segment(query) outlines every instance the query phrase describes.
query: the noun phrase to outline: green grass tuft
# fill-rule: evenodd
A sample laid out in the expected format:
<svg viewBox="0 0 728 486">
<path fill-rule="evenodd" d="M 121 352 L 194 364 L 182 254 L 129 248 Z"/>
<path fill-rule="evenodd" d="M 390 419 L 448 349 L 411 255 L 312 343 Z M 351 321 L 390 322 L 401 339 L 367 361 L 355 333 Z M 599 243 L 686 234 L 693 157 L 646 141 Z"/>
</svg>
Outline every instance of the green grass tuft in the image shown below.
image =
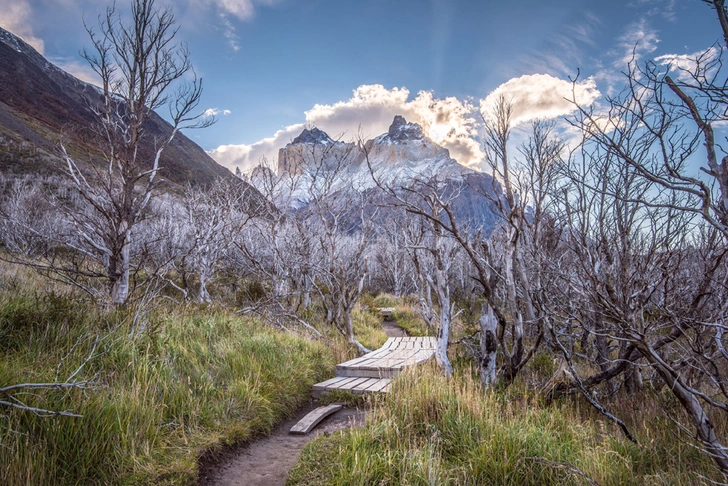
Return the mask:
<svg viewBox="0 0 728 486">
<path fill-rule="evenodd" d="M 80 303 L 66 296 L 17 293 L 0 297 L 0 386 L 26 382 L 64 381 L 93 352 L 94 356 L 75 379 L 96 381 L 94 388 L 73 391 L 47 390 L 22 397 L 27 405 L 82 414 L 82 418 L 37 416 L 29 412 L 0 408 L 0 484 L 188 484 L 196 481 L 198 458 L 206 451 L 239 441 L 246 441 L 266 433 L 308 399 L 312 384 L 332 375 L 334 362 L 331 351 L 325 345 L 271 329 L 262 323 L 209 307 L 160 308 L 154 312 L 155 332 L 132 334 L 122 311 L 109 312 Z"/>
<path fill-rule="evenodd" d="M 317 439 L 305 448 L 297 465 L 289 477 L 289 485 L 369 485 L 373 484 L 444 485 L 588 485 L 585 476 L 603 485 L 672 484 L 677 485 L 700 484 L 696 471 L 713 478 L 712 466 L 683 443 L 682 448 L 664 437 L 657 443 L 643 436 L 645 446 L 637 446 L 607 432 L 607 427 L 601 419 L 584 420 L 582 412 L 570 402 L 545 405 L 526 394 L 518 396 L 502 392 L 485 392 L 469 374 L 447 381 L 433 368 L 424 367 L 407 373 L 396 379 L 389 394 L 383 398 L 365 427 Z"/>
</svg>

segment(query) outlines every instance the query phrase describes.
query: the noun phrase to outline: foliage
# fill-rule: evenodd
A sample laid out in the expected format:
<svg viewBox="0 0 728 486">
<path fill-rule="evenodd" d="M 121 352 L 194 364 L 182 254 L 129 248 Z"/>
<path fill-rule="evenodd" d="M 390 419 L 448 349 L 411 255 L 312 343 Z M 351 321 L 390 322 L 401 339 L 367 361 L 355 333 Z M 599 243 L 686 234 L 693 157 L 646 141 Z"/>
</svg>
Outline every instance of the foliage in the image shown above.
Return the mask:
<svg viewBox="0 0 728 486">
<path fill-rule="evenodd" d="M 52 389 L 26 399 L 26 403 L 56 410 L 69 410 L 84 416 L 47 418 L 24 411 L 3 409 L 0 418 L 0 484 L 180 484 L 194 482 L 197 472 L 197 460 L 203 452 L 230 443 L 249 440 L 271 430 L 276 423 L 296 410 L 307 399 L 312 384 L 329 376 L 334 362 L 328 348 L 288 333 L 275 331 L 254 320 L 242 319 L 226 311 L 209 307 L 158 308 L 155 312 L 159 324 L 155 333 L 146 332 L 130 340 L 128 320 L 123 308 L 115 311 L 98 310 L 61 294 L 5 293 L 0 299 L 0 385 L 63 379 L 93 354 L 81 373 L 97 384 L 93 389 L 65 391 Z"/>
<path fill-rule="evenodd" d="M 365 427 L 318 439 L 305 448 L 298 464 L 289 477 L 289 485 L 451 484 L 464 485 L 588 484 L 587 477 L 601 485 L 660 484 L 699 484 L 698 473 L 715 477 L 708 459 L 687 445 L 676 440 L 663 428 L 649 428 L 643 423 L 639 431 L 650 446 L 641 448 L 625 440 L 611 438 L 604 420 L 590 414 L 591 410 L 579 402 L 567 401 L 545 405 L 535 395 L 516 390 L 517 386 L 504 391 L 486 393 L 469 373 L 447 381 L 434 369 L 405 374 L 394 382 L 391 393 L 383 398 Z"/>
</svg>

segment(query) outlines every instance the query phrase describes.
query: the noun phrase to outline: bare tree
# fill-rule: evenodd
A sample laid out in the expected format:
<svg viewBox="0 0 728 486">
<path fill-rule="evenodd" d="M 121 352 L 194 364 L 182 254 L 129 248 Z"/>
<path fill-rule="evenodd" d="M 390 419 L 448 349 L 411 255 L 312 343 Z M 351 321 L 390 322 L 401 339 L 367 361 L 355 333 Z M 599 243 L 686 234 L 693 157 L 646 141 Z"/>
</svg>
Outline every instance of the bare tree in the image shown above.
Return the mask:
<svg viewBox="0 0 728 486">
<path fill-rule="evenodd" d="M 199 278 L 198 303 L 208 303 L 212 300 L 207 287 L 213 278 L 220 262 L 232 246 L 235 236 L 239 234 L 251 218 L 245 203 L 251 186 L 247 185 L 243 186 L 235 181 L 225 181 L 219 180 L 209 191 L 188 187 L 184 203 L 187 217 L 185 227 L 191 234 L 192 245 L 189 254 L 191 267 Z"/>
<path fill-rule="evenodd" d="M 724 354 L 725 308 L 725 259 L 728 230 L 728 157 L 721 158 L 716 125 L 725 121 L 728 102 L 722 56 L 728 44 L 728 12 L 722 0 L 707 1 L 716 11 L 725 43 L 721 41 L 688 62 L 671 65 L 631 62 L 626 72 L 624 91 L 609 100 L 606 112 L 580 107 L 573 122 L 584 134 L 583 152 L 571 164 L 573 185 L 563 194 L 578 271 L 571 273 L 576 280 L 571 288 L 576 299 L 583 299 L 584 314 L 578 317 L 588 334 L 601 337 L 595 340 L 600 372 L 579 380 L 586 389 L 623 375 L 628 387 L 640 386 L 640 369 L 648 370 L 667 387 L 686 413 L 687 423 L 676 422 L 685 431 L 689 430 L 701 449 L 712 458 L 723 474 L 728 476 L 728 454 L 724 440 L 714 426 L 710 415 L 728 411 L 724 372 L 728 355 Z M 617 359 L 609 359 L 611 346 L 616 348 Z M 698 171 L 693 161 L 703 162 Z"/>
<path fill-rule="evenodd" d="M 50 235 L 54 232 L 59 232 L 61 222 L 58 215 L 48 197 L 48 187 L 61 181 L 55 180 L 51 181 L 43 178 L 9 178 L 3 180 L 0 196 L 0 240 L 6 249 L 13 253 L 26 257 L 39 257 L 48 251 Z"/>
<path fill-rule="evenodd" d="M 436 176 L 396 177 L 392 180 L 384 180 L 376 172 L 372 166 L 367 145 L 359 139 L 359 147 L 377 187 L 383 194 L 380 205 L 402 211 L 410 218 L 415 219 L 403 228 L 404 244 L 412 261 L 417 276 L 416 283 L 419 296 L 421 313 L 428 326 L 435 329 L 437 340 L 435 355 L 436 360 L 443 373 L 448 377 L 452 375 L 452 367 L 447 353 L 452 325 L 457 313 L 451 294 L 450 281 L 450 270 L 455 255 L 459 249 L 458 240 L 453 238 L 459 227 L 452 210 L 452 201 L 458 197 L 464 184 L 450 184 L 440 181 Z M 431 297 L 434 290 L 437 301 L 437 306 Z"/>
<path fill-rule="evenodd" d="M 66 170 L 79 196 L 79 205 L 66 212 L 78 236 L 74 250 L 103 265 L 111 304 L 123 304 L 128 297 L 134 227 L 145 217 L 145 212 L 159 182 L 160 156 L 180 129 L 208 126 L 212 121 L 194 112 L 200 100 L 203 85 L 194 75 L 186 46 L 176 41 L 177 27 L 171 9 L 159 9 L 153 0 L 133 0 L 131 6 L 131 20 L 128 24 L 116 12 L 113 6 L 108 8 L 105 15 L 100 17 L 97 29 L 87 27 L 94 49 L 82 53 L 101 80 L 101 101 L 90 100 L 91 107 L 97 115 L 98 125 L 92 128 L 103 151 L 103 163 L 93 165 L 91 170 L 84 172 L 70 153 L 61 144 Z M 168 105 L 171 131 L 161 139 L 153 139 L 146 133 L 145 124 L 156 110 Z M 189 73 L 193 74 L 191 81 L 183 80 Z M 150 156 L 144 146 L 153 146 Z"/>
<path fill-rule="evenodd" d="M 549 279 L 541 279 L 541 265 L 555 254 L 559 243 L 558 230 L 549 214 L 549 192 L 554 180 L 554 166 L 561 156 L 563 144 L 553 136 L 551 125 L 541 122 L 534 123 L 529 141 L 520 148 L 522 159 L 513 161 L 508 154 L 510 131 L 510 104 L 502 98 L 496 106 L 492 117 L 486 120 L 486 159 L 493 172 L 492 187 L 478 187 L 472 183 L 472 189 L 489 199 L 501 218 L 493 235 L 488 238 L 479 230 L 474 229 L 456 217 L 453 202 L 468 180 L 439 186 L 436 180 L 421 181 L 409 186 L 395 186 L 379 179 L 369 167 L 377 184 L 391 199 L 392 203 L 425 220 L 434 233 L 458 243 L 468 260 L 483 301 L 480 329 L 479 366 L 483 383 L 490 386 L 497 377 L 506 385 L 510 384 L 539 348 L 545 333 L 544 320 L 548 314 Z M 497 368 L 496 359 L 499 349 L 504 358 L 502 367 Z"/>
<path fill-rule="evenodd" d="M 321 258 L 315 268 L 316 279 L 312 282 L 325 309 L 327 322 L 335 327 L 347 338 L 348 342 L 356 346 L 361 354 L 370 351 L 355 338 L 352 318 L 352 313 L 363 291 L 369 269 L 369 249 L 374 231 L 374 218 L 366 212 L 370 206 L 366 193 L 355 186 L 348 173 L 354 161 L 353 145 L 349 145 L 343 152 L 324 149 L 320 156 L 312 152 L 317 148 L 314 144 L 306 169 L 309 180 L 307 184 L 307 205 L 299 213 L 298 217 L 305 220 L 309 229 L 315 233 L 316 254 Z"/>
<path fill-rule="evenodd" d="M 408 254 L 408 248 L 406 242 L 406 233 L 407 223 L 404 218 L 391 215 L 383 219 L 376 230 L 376 237 L 372 249 L 373 259 L 372 263 L 374 267 L 371 280 L 375 282 L 379 289 L 392 293 L 398 297 L 412 293 L 417 287 L 414 276 L 415 272 L 412 261 Z"/>
<path fill-rule="evenodd" d="M 265 295 L 258 295 L 256 301 L 247 303 L 243 311 L 256 313 L 279 326 L 301 325 L 318 336 L 322 335 L 299 316 L 311 305 L 316 262 L 320 262 L 320 255 L 315 243 L 316 235 L 304 217 L 295 211 L 301 195 L 301 174 L 278 177 L 265 161 L 253 171 L 249 181 L 269 201 L 279 207 L 281 211 L 270 211 L 257 216 L 233 239 L 235 250 L 231 255 L 233 265 L 238 273 L 242 272 L 260 284 L 266 290 Z"/>
</svg>

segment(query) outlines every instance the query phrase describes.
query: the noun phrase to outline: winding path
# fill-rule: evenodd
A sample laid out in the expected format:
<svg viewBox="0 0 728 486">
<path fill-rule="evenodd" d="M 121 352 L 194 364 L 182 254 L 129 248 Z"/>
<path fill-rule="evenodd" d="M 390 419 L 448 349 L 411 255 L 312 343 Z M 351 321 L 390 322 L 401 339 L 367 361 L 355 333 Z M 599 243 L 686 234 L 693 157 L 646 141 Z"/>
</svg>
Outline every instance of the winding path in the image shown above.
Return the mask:
<svg viewBox="0 0 728 486">
<path fill-rule="evenodd" d="M 199 486 L 284 486 L 289 472 L 296 463 L 304 446 L 313 439 L 322 434 L 329 434 L 352 427 L 363 425 L 366 417 L 366 410 L 362 408 L 344 408 L 324 420 L 309 435 L 291 435 L 288 430 L 316 406 L 312 401 L 294 416 L 277 427 L 271 435 L 248 445 L 241 449 L 234 449 L 228 452 L 227 456 L 213 464 L 201 466 Z M 406 337 L 406 332 L 390 321 L 384 321 L 384 330 L 388 337 Z"/>
</svg>

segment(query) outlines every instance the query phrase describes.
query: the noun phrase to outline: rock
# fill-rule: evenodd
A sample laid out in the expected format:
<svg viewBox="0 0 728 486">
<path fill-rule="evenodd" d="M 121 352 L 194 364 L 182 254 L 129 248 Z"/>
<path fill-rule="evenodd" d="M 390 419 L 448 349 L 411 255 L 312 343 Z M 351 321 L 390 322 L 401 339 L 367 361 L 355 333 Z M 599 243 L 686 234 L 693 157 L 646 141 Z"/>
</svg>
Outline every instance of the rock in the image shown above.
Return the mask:
<svg viewBox="0 0 728 486">
<path fill-rule="evenodd" d="M 402 115 L 396 115 L 388 130 L 387 136 L 394 142 L 405 142 L 411 140 L 422 140 L 424 137 L 421 126 L 414 123 L 408 123 Z"/>
</svg>

